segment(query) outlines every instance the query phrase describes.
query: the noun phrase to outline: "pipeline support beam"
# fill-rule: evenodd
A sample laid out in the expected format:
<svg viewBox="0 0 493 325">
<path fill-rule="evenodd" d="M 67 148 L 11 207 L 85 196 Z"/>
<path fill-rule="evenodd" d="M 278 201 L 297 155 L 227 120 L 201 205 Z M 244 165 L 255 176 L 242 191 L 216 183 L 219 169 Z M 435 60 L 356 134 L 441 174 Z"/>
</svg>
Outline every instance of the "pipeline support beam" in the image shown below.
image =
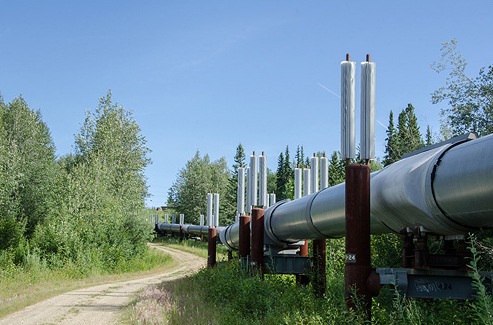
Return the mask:
<svg viewBox="0 0 493 325">
<path fill-rule="evenodd" d="M 249 216 L 241 215 L 239 218 L 240 227 L 239 234 L 239 257 L 240 259 L 247 258 L 247 257 L 250 253 L 250 221 L 251 217 Z"/>
<path fill-rule="evenodd" d="M 354 164 L 346 166 L 345 220 L 346 230 L 346 253 L 345 276 L 345 294 L 348 308 L 355 309 L 358 301 L 363 302 L 368 318 L 371 319 L 371 295 L 367 283 L 372 270 L 371 266 L 370 245 L 370 167 L 367 165 Z"/>
<path fill-rule="evenodd" d="M 252 211 L 251 221 L 252 225 L 252 239 L 251 248 L 252 268 L 254 272 L 258 272 L 263 276 L 263 271 L 264 263 L 263 259 L 264 251 L 264 210 L 261 208 L 253 208 Z"/>
<path fill-rule="evenodd" d="M 216 255 L 217 237 L 216 228 L 214 227 L 209 227 L 208 230 L 208 253 L 207 266 L 208 268 L 212 268 L 216 266 Z"/>
<path fill-rule="evenodd" d="M 317 239 L 313 241 L 314 277 L 314 281 L 313 285 L 316 296 L 321 298 L 325 295 L 326 291 L 326 239 Z"/>
</svg>

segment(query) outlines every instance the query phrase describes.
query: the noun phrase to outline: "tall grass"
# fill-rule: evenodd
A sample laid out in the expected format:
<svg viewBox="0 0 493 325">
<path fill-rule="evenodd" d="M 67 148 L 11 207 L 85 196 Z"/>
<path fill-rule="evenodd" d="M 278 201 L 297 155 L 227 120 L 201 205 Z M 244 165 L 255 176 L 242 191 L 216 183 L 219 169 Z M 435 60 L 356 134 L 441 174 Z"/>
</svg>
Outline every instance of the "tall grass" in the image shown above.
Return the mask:
<svg viewBox="0 0 493 325">
<path fill-rule="evenodd" d="M 296 285 L 294 277 L 286 275 L 266 275 L 263 279 L 252 275 L 241 268 L 237 260 L 220 263 L 213 269 L 204 269 L 195 275 L 172 282 L 166 282 L 147 289 L 139 296 L 127 312 L 126 322 L 134 324 L 357 324 L 370 323 L 357 311 L 347 311 L 344 297 L 344 282 L 341 262 L 337 250 L 341 246 L 341 242 L 335 242 L 326 248 L 333 258 L 328 264 L 331 268 L 327 274 L 327 292 L 323 298 L 316 298 L 310 285 L 305 287 Z M 478 289 L 478 299 L 473 301 L 464 301 L 448 299 L 411 299 L 401 295 L 394 287 L 385 287 L 372 303 L 372 324 L 491 324 L 493 307 L 491 295 L 485 290 Z M 481 278 L 476 268 L 479 257 L 475 256 L 471 262 L 473 282 L 475 287 L 482 285 Z M 471 246 L 476 246 L 472 240 Z"/>
<path fill-rule="evenodd" d="M 164 266 L 171 262 L 171 257 L 155 250 L 148 249 L 140 256 L 130 260 L 122 261 L 110 272 L 106 269 L 99 269 L 97 265 L 83 264 L 91 260 L 80 259 L 75 262 L 67 262 L 63 264 L 49 263 L 37 252 L 28 252 L 22 263 L 14 263 L 14 254 L 11 250 L 0 251 L 0 317 L 1 317 L 41 300 L 58 294 L 93 284 L 119 280 L 139 275 Z"/>
</svg>

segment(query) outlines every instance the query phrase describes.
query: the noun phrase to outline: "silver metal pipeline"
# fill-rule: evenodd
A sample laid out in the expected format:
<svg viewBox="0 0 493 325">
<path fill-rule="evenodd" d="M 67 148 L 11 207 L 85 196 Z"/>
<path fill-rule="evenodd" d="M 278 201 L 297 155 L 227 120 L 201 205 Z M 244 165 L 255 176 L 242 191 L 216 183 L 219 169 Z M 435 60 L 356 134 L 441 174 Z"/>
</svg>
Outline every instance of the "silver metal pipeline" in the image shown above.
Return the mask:
<svg viewBox="0 0 493 325">
<path fill-rule="evenodd" d="M 208 235 L 208 226 L 204 226 L 188 224 L 180 225 L 181 224 L 165 223 L 157 223 L 158 230 L 162 231 L 167 232 L 179 233 L 181 228 L 184 234 L 187 234 L 204 235 Z M 218 232 L 222 231 L 225 227 L 217 227 L 216 230 Z"/>
<path fill-rule="evenodd" d="M 421 226 L 429 232 L 441 235 L 461 235 L 468 232 L 493 227 L 493 134 L 477 139 L 473 133 L 425 149 L 371 174 L 371 234 L 391 232 L 399 232 L 407 227 Z M 343 183 L 292 201 L 281 201 L 265 210 L 265 242 L 280 245 L 295 243 L 301 240 L 340 237 L 345 234 L 345 184 Z M 239 237 L 238 222 L 219 231 L 220 241 L 231 249 L 238 249 Z"/>
</svg>

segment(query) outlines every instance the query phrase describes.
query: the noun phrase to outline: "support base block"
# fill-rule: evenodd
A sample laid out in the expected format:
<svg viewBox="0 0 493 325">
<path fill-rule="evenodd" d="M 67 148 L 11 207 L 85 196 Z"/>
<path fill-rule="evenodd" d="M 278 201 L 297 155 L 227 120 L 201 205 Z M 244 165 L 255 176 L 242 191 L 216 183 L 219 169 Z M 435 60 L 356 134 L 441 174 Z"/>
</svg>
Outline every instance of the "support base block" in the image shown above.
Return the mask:
<svg viewBox="0 0 493 325">
<path fill-rule="evenodd" d="M 431 269 L 427 270 L 404 268 L 377 268 L 376 271 L 380 278 L 380 285 L 395 285 L 399 293 L 407 297 L 418 298 L 434 298 L 467 299 L 475 299 L 475 291 L 472 285 L 472 279 L 469 273 L 460 271 Z M 480 272 L 481 276 L 485 279 L 484 283 L 489 293 L 492 293 L 493 272 Z"/>
</svg>

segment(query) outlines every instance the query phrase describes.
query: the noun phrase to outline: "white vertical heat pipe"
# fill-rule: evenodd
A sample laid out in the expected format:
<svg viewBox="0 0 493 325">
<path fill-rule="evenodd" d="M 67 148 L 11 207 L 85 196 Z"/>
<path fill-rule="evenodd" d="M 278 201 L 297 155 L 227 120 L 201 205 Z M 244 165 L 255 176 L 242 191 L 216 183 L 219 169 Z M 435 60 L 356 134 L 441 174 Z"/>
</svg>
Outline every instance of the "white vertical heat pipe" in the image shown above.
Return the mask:
<svg viewBox="0 0 493 325">
<path fill-rule="evenodd" d="M 297 199 L 301 197 L 302 197 L 302 169 L 300 168 L 295 168 L 294 171 L 294 198 Z"/>
<path fill-rule="evenodd" d="M 343 159 L 351 158 L 351 159 L 355 158 L 355 79 L 356 63 L 349 60 L 349 54 L 346 61 L 341 62 L 341 154 Z"/>
<path fill-rule="evenodd" d="M 199 224 L 200 226 L 204 226 L 204 215 L 202 214 L 200 214 Z"/>
<path fill-rule="evenodd" d="M 259 166 L 259 205 L 265 208 L 266 207 L 268 206 L 267 187 L 267 165 L 266 158 L 263 151 L 262 151 L 262 155 L 258 158 Z"/>
<path fill-rule="evenodd" d="M 238 173 L 238 177 L 237 198 L 237 214 L 240 215 L 244 215 L 245 213 L 245 170 L 243 167 L 239 167 L 237 171 Z"/>
<path fill-rule="evenodd" d="M 184 214 L 180 214 L 179 217 L 179 221 L 180 225 L 184 225 Z"/>
<path fill-rule="evenodd" d="M 209 227 L 213 227 L 214 226 L 212 217 L 213 213 L 213 197 L 212 193 L 208 193 L 207 196 L 207 224 Z"/>
<path fill-rule="evenodd" d="M 306 196 L 312 193 L 310 191 L 311 189 L 311 184 L 310 186 L 311 178 L 311 170 L 308 168 L 306 168 L 302 171 L 304 172 L 303 187 L 303 196 Z"/>
<path fill-rule="evenodd" d="M 319 167 L 318 156 L 317 158 L 315 154 L 314 155 L 310 160 L 311 174 L 311 188 L 310 193 L 314 193 L 318 192 Z"/>
<path fill-rule="evenodd" d="M 214 196 L 214 222 L 213 227 L 218 227 L 219 225 L 219 195 L 218 193 L 214 193 L 213 198 Z"/>
<path fill-rule="evenodd" d="M 251 182 L 250 175 L 251 175 L 249 166 L 245 168 L 246 178 L 246 187 L 245 185 L 246 191 L 245 190 L 246 196 L 246 204 L 245 202 L 246 208 L 246 213 L 249 214 L 250 214 L 252 210 L 251 209 L 251 192 L 250 188 L 251 186 Z"/>
<path fill-rule="evenodd" d="M 320 189 L 323 189 L 328 187 L 328 159 L 324 156 L 320 158 Z"/>
<path fill-rule="evenodd" d="M 375 101 L 376 67 L 375 62 L 369 62 L 369 55 L 367 55 L 367 62 L 361 62 L 361 124 L 360 141 L 361 159 L 366 160 L 375 159 L 375 132 L 374 128 L 375 120 Z"/>
<path fill-rule="evenodd" d="M 254 151 L 253 153 L 250 157 L 250 178 L 251 182 L 250 184 L 251 206 L 257 206 L 258 202 L 257 197 L 258 193 L 258 164 L 257 157 Z"/>
</svg>

